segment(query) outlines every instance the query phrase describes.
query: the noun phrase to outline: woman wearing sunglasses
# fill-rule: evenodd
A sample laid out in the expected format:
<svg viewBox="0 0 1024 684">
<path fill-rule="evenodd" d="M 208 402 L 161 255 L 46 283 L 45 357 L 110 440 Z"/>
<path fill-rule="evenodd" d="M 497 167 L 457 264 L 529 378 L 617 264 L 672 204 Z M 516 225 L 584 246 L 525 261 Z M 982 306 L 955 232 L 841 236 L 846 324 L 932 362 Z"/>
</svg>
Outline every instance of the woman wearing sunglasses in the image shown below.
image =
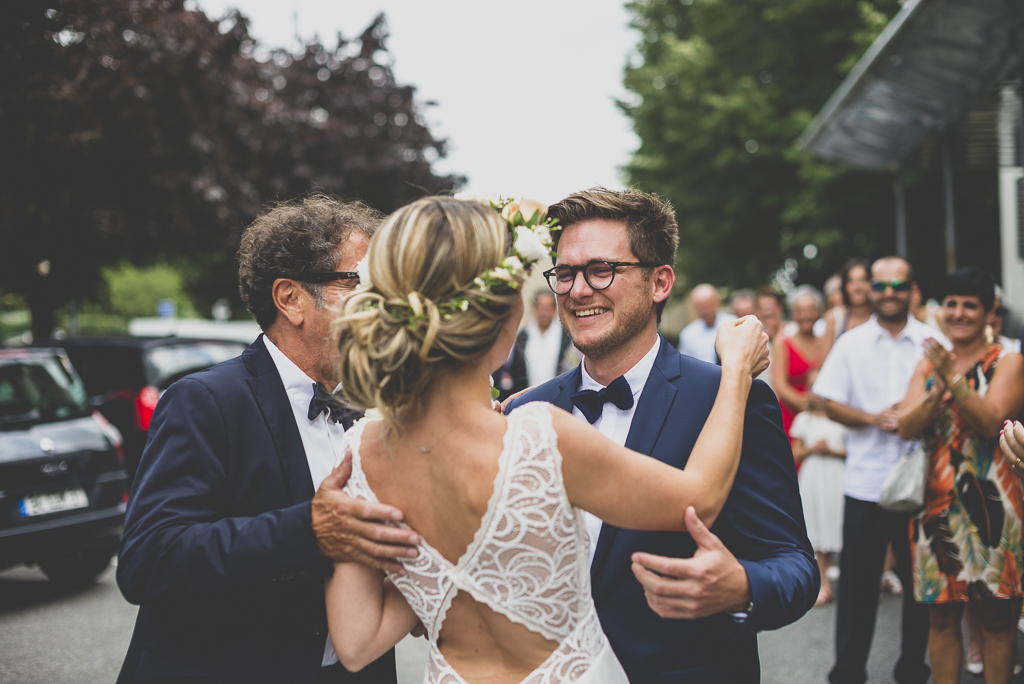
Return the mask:
<svg viewBox="0 0 1024 684">
<path fill-rule="evenodd" d="M 942 306 L 952 351 L 930 338 L 925 341 L 925 357 L 917 367 L 899 416 L 899 432 L 904 439 L 920 438 L 930 459 L 926 482 L 924 509 L 911 522 L 911 550 L 914 567 L 914 599 L 930 604 L 929 650 L 936 684 L 959 681 L 962 665 L 961 617 L 968 602 L 980 618 L 983 636 L 982 659 L 986 683 L 1008 682 L 1013 668 L 1016 642 L 1016 623 L 1021 610 L 1022 522 L 1024 516 L 1021 483 L 1014 475 L 1014 459 L 1005 457 L 997 445 L 1004 421 L 1019 414 L 1024 403 L 1024 358 L 987 340 L 986 328 L 996 300 L 994 282 L 988 274 L 965 268 L 947 278 Z"/>
</svg>

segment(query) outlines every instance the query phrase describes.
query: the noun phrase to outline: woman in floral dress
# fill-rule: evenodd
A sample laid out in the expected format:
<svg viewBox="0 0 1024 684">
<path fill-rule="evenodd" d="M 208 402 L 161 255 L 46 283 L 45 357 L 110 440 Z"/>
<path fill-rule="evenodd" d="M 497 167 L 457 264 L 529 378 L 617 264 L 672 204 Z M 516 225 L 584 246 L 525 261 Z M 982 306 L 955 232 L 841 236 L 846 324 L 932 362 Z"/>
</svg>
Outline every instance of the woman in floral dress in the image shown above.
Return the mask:
<svg viewBox="0 0 1024 684">
<path fill-rule="evenodd" d="M 900 435 L 905 439 L 919 438 L 930 459 L 923 510 L 910 523 L 914 599 L 931 604 L 929 646 L 935 684 L 959 681 L 962 665 L 961 617 L 968 601 L 982 619 L 982 658 L 986 683 L 1008 682 L 1012 671 L 1016 642 L 1016 622 L 1021 610 L 1022 526 L 1024 507 L 1021 484 L 997 444 L 1004 421 L 1017 415 L 1024 404 L 1024 358 L 992 343 L 985 333 L 994 304 L 994 282 L 988 274 L 965 268 L 947 278 L 943 310 L 953 348 L 951 353 L 930 337 L 925 343 L 925 357 L 916 370 L 900 415 Z"/>
</svg>

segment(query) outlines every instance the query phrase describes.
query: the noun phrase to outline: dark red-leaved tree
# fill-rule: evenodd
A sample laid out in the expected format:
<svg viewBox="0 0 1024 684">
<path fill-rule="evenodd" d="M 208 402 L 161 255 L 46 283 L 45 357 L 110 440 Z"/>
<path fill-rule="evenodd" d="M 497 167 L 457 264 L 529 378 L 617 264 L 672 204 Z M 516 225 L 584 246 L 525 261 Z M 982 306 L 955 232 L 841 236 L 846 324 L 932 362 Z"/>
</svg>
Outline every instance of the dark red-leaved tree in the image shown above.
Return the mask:
<svg viewBox="0 0 1024 684">
<path fill-rule="evenodd" d="M 267 201 L 292 197 L 314 188 L 363 198 L 386 211 L 421 193 L 452 190 L 462 179 L 432 175 L 428 159 L 444 154 L 444 145 L 419 124 L 411 88 L 396 86 L 387 67 L 382 17 L 360 38 L 358 55 L 309 46 L 298 60 L 280 51 L 261 63 L 244 17 L 234 14 L 217 22 L 175 0 L 26 0 L 0 8 L 0 289 L 24 294 L 33 312 L 33 335 L 45 339 L 53 329 L 53 313 L 72 298 L 92 295 L 101 266 L 125 259 L 142 264 L 165 258 L 187 257 L 211 270 L 198 280 L 205 299 L 232 294 L 231 261 L 240 229 Z M 369 128 L 383 116 L 389 117 L 375 132 Z M 354 47 L 339 39 L 339 50 Z M 323 81 L 322 63 L 331 75 Z"/>
</svg>

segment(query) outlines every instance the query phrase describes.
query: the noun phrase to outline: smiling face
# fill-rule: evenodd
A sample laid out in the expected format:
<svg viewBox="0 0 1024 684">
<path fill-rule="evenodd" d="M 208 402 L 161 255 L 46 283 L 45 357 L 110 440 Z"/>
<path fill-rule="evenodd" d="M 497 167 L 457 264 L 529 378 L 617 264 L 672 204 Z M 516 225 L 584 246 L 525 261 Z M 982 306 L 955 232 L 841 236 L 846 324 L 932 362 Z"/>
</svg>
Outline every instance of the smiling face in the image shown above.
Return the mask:
<svg viewBox="0 0 1024 684">
<path fill-rule="evenodd" d="M 773 296 L 759 295 L 757 298 L 757 316 L 769 337 L 774 339 L 782 321 L 783 311 L 777 298 Z"/>
<path fill-rule="evenodd" d="M 968 345 L 978 340 L 984 335 L 990 312 L 984 310 L 980 297 L 967 295 L 948 295 L 943 301 L 943 311 L 948 337 L 955 345 Z"/>
<path fill-rule="evenodd" d="M 872 268 L 872 276 L 874 281 L 886 284 L 883 290 L 879 292 L 874 289 L 870 290 L 870 301 L 879 319 L 886 322 L 895 323 L 906 320 L 908 316 L 910 299 L 910 292 L 909 287 L 901 291 L 897 291 L 887 284 L 895 282 L 905 282 L 909 280 L 909 268 L 906 262 L 901 259 L 893 258 L 887 258 L 876 261 Z"/>
<path fill-rule="evenodd" d="M 851 305 L 858 306 L 865 304 L 869 301 L 869 295 L 871 286 L 868 271 L 863 267 L 858 265 L 849 270 L 848 279 L 845 288 Z"/>
<path fill-rule="evenodd" d="M 657 324 L 656 305 L 652 282 L 655 276 L 645 278 L 641 266 L 617 267 L 611 286 L 602 290 L 594 290 L 587 283 L 582 273 L 577 274 L 571 290 L 566 294 L 558 296 L 558 314 L 563 327 L 575 346 L 587 357 L 595 359 L 609 358 L 647 331 L 654 335 Z M 581 266 L 595 260 L 634 262 L 639 261 L 628 246 L 626 225 L 619 221 L 596 219 L 567 226 L 563 229 L 559 240 L 557 265 Z"/>
<path fill-rule="evenodd" d="M 319 374 L 330 391 L 340 381 L 338 337 L 338 330 L 334 323 L 338 316 L 344 300 L 352 291 L 358 283 L 354 281 L 342 280 L 334 280 L 324 284 L 322 288 L 324 300 L 323 306 L 318 306 L 309 295 L 307 315 L 308 329 L 303 331 L 304 342 L 307 348 L 317 350 Z M 360 231 L 353 230 L 337 249 L 336 271 L 344 271 L 355 272 L 357 263 L 365 256 L 369 243 L 369 238 Z"/>
<path fill-rule="evenodd" d="M 792 319 L 798 326 L 801 333 L 805 335 L 813 335 L 813 330 L 814 324 L 820 316 L 817 302 L 813 296 L 803 296 L 792 303 L 791 310 L 791 315 Z"/>
</svg>

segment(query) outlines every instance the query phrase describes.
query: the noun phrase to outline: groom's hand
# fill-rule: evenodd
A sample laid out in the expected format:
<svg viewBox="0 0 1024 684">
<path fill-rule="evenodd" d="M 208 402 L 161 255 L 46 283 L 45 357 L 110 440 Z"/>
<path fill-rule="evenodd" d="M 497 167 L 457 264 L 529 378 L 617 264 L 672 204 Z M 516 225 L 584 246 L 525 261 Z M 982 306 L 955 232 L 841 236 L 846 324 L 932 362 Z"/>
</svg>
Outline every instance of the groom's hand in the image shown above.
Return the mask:
<svg viewBox="0 0 1024 684">
<path fill-rule="evenodd" d="M 418 556 L 419 534 L 387 525 L 385 521 L 401 521 L 404 517 L 400 510 L 392 506 L 351 498 L 341 490 L 351 474 L 351 460 L 347 455 L 345 460 L 324 480 L 313 498 L 311 506 L 312 526 L 321 553 L 330 560 L 337 562 L 357 562 L 379 569 L 401 574 L 406 574 L 396 558 Z"/>
<path fill-rule="evenodd" d="M 681 619 L 695 619 L 723 612 L 743 612 L 751 598 L 751 590 L 745 570 L 717 536 L 711 533 L 697 516 L 693 507 L 688 507 L 685 514 L 685 525 L 697 544 L 697 550 L 692 558 L 682 559 L 663 557 L 645 553 L 635 553 L 632 557 L 632 570 L 644 589 L 648 604 L 655 613 L 664 618 Z"/>
</svg>

